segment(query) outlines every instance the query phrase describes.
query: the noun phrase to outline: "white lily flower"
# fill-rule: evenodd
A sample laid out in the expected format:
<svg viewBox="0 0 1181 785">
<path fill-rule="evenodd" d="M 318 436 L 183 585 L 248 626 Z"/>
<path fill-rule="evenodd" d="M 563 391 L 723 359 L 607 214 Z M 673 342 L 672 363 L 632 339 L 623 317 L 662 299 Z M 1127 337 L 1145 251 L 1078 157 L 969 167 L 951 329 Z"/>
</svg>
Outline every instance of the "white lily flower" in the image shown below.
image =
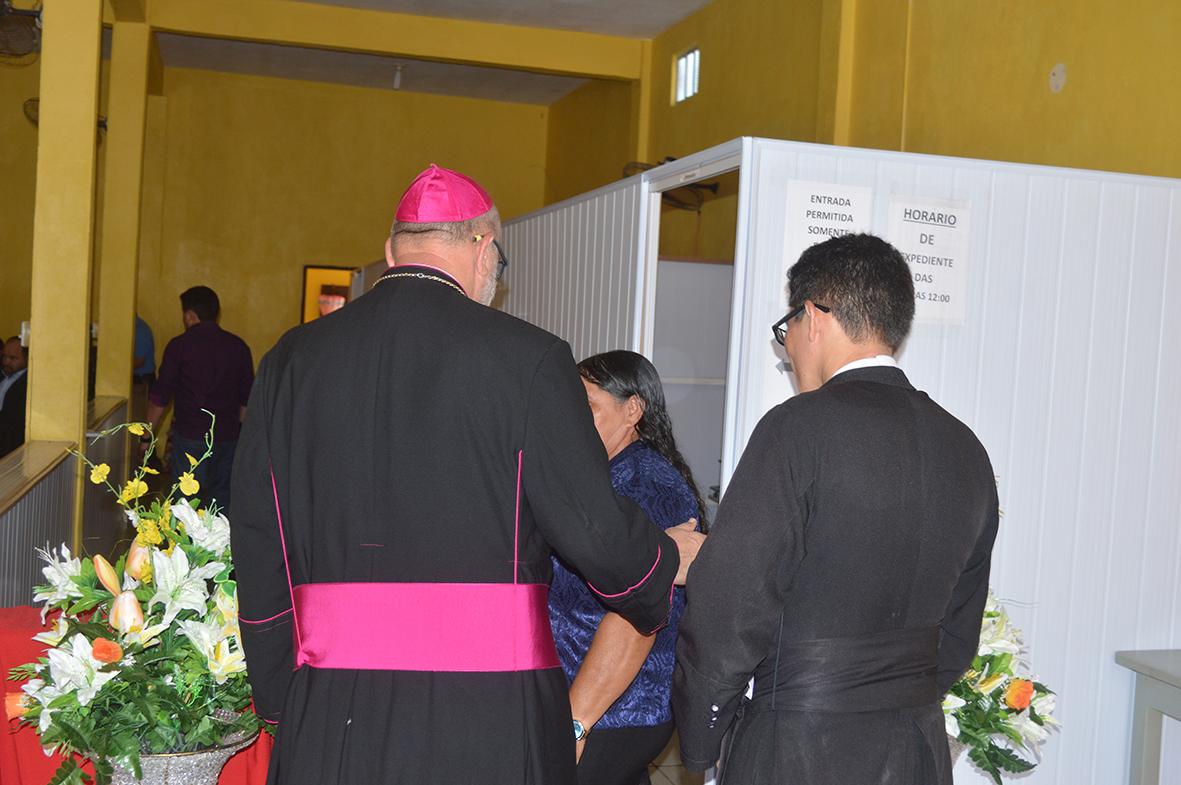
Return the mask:
<svg viewBox="0 0 1181 785">
<path fill-rule="evenodd" d="M 1056 706 L 1056 695 L 1046 693 L 1037 697 L 1032 702 L 1033 709 L 1047 726 L 1057 727 L 1061 725 L 1058 720 L 1052 716 Z"/>
<path fill-rule="evenodd" d="M 1020 653 L 1020 639 L 1018 633 L 1010 625 L 1007 617 L 1003 612 L 993 617 L 987 617 L 983 620 L 978 651 L 978 656 L 985 656 L 997 653 L 1007 653 L 1015 656 Z"/>
<path fill-rule="evenodd" d="M 106 665 L 92 656 L 92 643 L 79 633 L 70 639 L 68 648 L 54 648 L 47 653 L 51 678 L 55 686 L 64 693 L 76 689 L 79 704 L 84 707 L 91 701 L 105 683 L 116 677 L 117 673 L 98 671 Z"/>
<path fill-rule="evenodd" d="M 181 632 L 192 641 L 194 645 L 206 660 L 208 669 L 218 684 L 224 683 L 231 675 L 246 670 L 244 655 L 235 638 L 224 634 L 223 626 L 218 624 L 191 620 L 180 623 Z"/>
<path fill-rule="evenodd" d="M 1048 730 L 1034 722 L 1030 717 L 1028 709 L 1010 718 L 1009 723 L 1011 727 L 1019 733 L 1023 740 L 1023 744 L 1026 748 L 1036 752 L 1036 748 L 1048 738 Z"/>
<path fill-rule="evenodd" d="M 224 635 L 230 635 L 237 634 L 239 629 L 238 616 L 238 605 L 236 593 L 230 594 L 226 592 L 223 586 L 216 591 L 215 598 L 215 603 L 224 623 L 223 630 Z"/>
<path fill-rule="evenodd" d="M 958 721 L 953 712 L 962 706 L 966 705 L 966 701 L 953 694 L 948 693 L 943 700 L 942 707 L 945 717 L 945 727 L 947 735 L 953 738 L 958 738 L 960 731 Z"/>
<path fill-rule="evenodd" d="M 45 631 L 33 636 L 34 640 L 45 644 L 50 647 L 56 647 L 65 637 L 68 630 L 68 625 L 65 616 L 59 616 L 51 630 Z"/>
<path fill-rule="evenodd" d="M 48 565 L 41 570 L 49 584 L 34 595 L 34 602 L 46 602 L 41 615 L 43 624 L 50 607 L 70 598 L 82 596 L 82 592 L 73 579 L 81 575 L 81 561 L 77 558 L 72 558 L 68 547 L 64 543 L 60 547 L 60 554 L 54 549 L 50 549 L 47 544 L 46 549 L 37 549 L 37 552 Z"/>
<path fill-rule="evenodd" d="M 152 553 L 153 574 L 156 590 L 148 605 L 149 609 L 158 604 L 164 604 L 163 625 L 170 625 L 178 613 L 186 609 L 204 613 L 209 595 L 206 582 L 224 569 L 223 563 L 214 562 L 190 571 L 188 559 L 183 549 L 177 546 L 170 555 L 158 550 Z"/>
<path fill-rule="evenodd" d="M 180 631 L 185 637 L 189 638 L 197 649 L 207 658 L 211 656 L 215 646 L 223 637 L 220 625 L 212 623 L 194 620 L 187 620 L 179 624 Z"/>
<path fill-rule="evenodd" d="M 54 709 L 49 708 L 49 704 L 64 693 L 54 685 L 48 684 L 41 679 L 34 678 L 25 683 L 22 687 L 23 692 L 41 705 L 41 711 L 38 723 L 39 733 L 44 733 L 49 727 Z"/>
<path fill-rule="evenodd" d="M 207 510 L 202 513 L 193 510 L 188 501 L 182 499 L 172 507 L 173 515 L 183 523 L 186 531 L 195 544 L 220 557 L 230 548 L 230 532 L 229 523 L 224 515 L 211 515 Z"/>
<path fill-rule="evenodd" d="M 223 684 L 231 675 L 246 671 L 246 664 L 244 654 L 235 637 L 230 636 L 222 639 L 216 646 L 212 657 L 208 659 L 209 670 L 215 678 L 216 683 Z M 235 644 L 231 649 L 231 642 Z"/>
<path fill-rule="evenodd" d="M 158 642 L 158 637 L 170 626 L 167 624 L 157 624 L 138 630 L 130 631 L 122 635 L 121 639 L 124 644 L 138 644 L 146 649 Z"/>
<path fill-rule="evenodd" d="M 135 510 L 127 509 L 125 513 L 129 520 L 131 527 L 137 528 L 140 520 L 138 515 Z"/>
</svg>

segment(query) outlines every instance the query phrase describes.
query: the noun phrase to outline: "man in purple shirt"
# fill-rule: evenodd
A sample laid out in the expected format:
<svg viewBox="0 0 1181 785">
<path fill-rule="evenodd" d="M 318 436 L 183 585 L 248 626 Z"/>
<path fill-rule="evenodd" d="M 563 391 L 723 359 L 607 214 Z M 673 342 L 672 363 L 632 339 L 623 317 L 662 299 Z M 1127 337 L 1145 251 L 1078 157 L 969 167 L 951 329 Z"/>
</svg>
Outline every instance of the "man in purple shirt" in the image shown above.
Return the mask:
<svg viewBox="0 0 1181 785">
<path fill-rule="evenodd" d="M 172 480 L 177 481 L 182 473 L 191 471 L 188 455 L 198 458 L 206 451 L 205 437 L 210 425 L 209 411 L 216 416 L 212 456 L 197 468 L 195 476 L 201 487 L 197 495 L 206 504 L 214 502 L 225 512 L 230 508 L 230 476 L 241 425 L 254 377 L 252 357 L 249 347 L 241 338 L 220 328 L 217 322 L 221 307 L 217 295 L 210 287 L 196 286 L 185 291 L 180 297 L 185 332 L 171 340 L 165 348 L 157 379 L 149 395 L 147 419 L 156 429 L 169 402 L 174 401 L 173 422 L 170 435 Z"/>
</svg>

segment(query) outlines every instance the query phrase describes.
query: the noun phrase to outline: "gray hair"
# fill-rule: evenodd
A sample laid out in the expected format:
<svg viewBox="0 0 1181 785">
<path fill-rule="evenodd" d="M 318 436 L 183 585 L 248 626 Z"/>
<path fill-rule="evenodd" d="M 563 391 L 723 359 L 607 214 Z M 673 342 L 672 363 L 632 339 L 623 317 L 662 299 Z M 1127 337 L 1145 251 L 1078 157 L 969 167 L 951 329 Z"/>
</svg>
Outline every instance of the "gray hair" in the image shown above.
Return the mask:
<svg viewBox="0 0 1181 785">
<path fill-rule="evenodd" d="M 475 236 L 500 232 L 500 217 L 497 209 L 494 205 L 490 210 L 483 214 L 464 221 L 454 222 L 418 223 L 395 221 L 391 228 L 391 239 L 395 247 L 400 241 L 413 239 L 436 240 L 452 243 L 461 243 L 470 242 Z"/>
</svg>

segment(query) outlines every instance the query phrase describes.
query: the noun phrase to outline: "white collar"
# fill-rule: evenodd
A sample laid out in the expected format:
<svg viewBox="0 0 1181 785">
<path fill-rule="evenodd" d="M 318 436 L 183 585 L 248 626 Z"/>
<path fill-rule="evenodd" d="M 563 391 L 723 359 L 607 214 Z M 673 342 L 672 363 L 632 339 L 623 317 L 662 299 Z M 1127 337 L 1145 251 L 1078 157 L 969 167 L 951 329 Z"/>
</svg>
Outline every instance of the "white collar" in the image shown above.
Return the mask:
<svg viewBox="0 0 1181 785">
<path fill-rule="evenodd" d="M 832 376 L 834 377 L 846 371 L 871 367 L 892 367 L 897 368 L 898 364 L 895 358 L 890 355 L 875 355 L 877 356 L 863 358 L 852 361 L 839 368 Z"/>
</svg>

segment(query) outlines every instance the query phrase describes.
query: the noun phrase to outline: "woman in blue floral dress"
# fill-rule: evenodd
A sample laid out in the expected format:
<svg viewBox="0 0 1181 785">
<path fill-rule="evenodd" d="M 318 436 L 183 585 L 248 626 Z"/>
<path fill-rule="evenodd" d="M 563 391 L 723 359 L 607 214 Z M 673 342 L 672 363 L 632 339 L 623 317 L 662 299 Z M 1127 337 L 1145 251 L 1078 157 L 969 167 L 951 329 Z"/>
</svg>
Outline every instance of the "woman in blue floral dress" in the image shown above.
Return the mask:
<svg viewBox="0 0 1181 785">
<path fill-rule="evenodd" d="M 647 767 L 666 745 L 674 731 L 669 701 L 677 626 L 684 609 L 684 589 L 675 589 L 669 623 L 654 636 L 643 636 L 618 615 L 608 612 L 578 575 L 556 557 L 549 601 L 551 622 L 562 666 L 571 685 L 570 697 L 579 757 L 578 776 L 580 785 L 637 785 L 648 782 Z M 630 351 L 614 351 L 590 357 L 579 364 L 596 427 L 610 460 L 611 479 L 616 493 L 637 503 L 655 525 L 665 529 L 691 519 L 703 520 L 703 505 L 690 471 L 675 444 L 659 375 L 647 358 Z"/>
</svg>

